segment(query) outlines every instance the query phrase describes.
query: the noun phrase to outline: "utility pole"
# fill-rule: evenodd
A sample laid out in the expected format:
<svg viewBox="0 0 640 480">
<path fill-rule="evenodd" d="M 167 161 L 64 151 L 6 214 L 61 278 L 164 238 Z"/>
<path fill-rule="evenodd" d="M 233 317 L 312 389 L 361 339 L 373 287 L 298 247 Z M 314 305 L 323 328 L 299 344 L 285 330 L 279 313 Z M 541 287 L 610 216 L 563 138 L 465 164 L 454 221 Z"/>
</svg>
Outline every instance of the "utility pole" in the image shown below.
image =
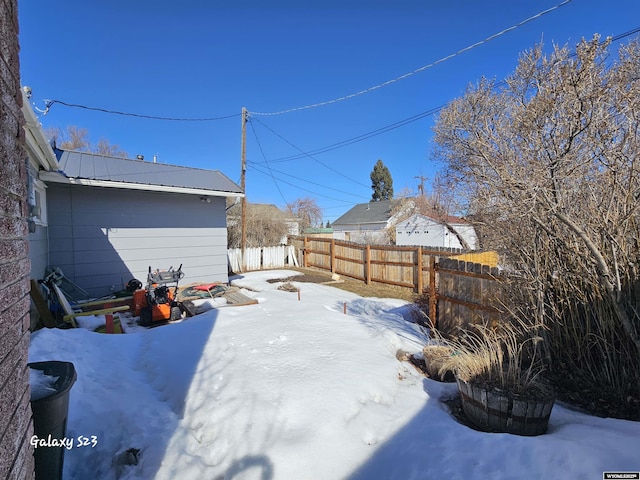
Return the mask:
<svg viewBox="0 0 640 480">
<path fill-rule="evenodd" d="M 425 195 L 424 190 L 424 183 L 428 178 L 429 177 L 420 176 L 416 176 L 413 178 L 420 179 L 420 183 L 418 187 L 418 190 L 423 197 Z"/>
<path fill-rule="evenodd" d="M 246 108 L 242 106 L 242 124 L 241 147 L 241 188 L 243 195 L 241 202 L 241 265 L 243 270 L 245 266 L 244 258 L 246 246 L 246 211 L 247 207 L 246 190 L 246 124 L 248 116 L 248 112 Z"/>
</svg>

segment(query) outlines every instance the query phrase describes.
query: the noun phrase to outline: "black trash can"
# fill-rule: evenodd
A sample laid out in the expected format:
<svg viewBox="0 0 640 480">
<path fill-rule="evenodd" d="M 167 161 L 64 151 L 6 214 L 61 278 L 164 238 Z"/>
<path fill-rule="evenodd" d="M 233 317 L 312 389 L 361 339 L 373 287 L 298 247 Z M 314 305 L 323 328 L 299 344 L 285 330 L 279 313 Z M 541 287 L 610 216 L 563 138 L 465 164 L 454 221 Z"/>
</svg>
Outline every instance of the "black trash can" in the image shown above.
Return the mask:
<svg viewBox="0 0 640 480">
<path fill-rule="evenodd" d="M 63 465 L 65 446 L 50 446 L 65 439 L 68 413 L 69 395 L 71 388 L 76 381 L 77 375 L 73 364 L 69 362 L 53 361 L 28 363 L 31 369 L 42 371 L 47 376 L 58 377 L 51 387 L 55 390 L 41 398 L 34 399 L 32 394 L 31 404 L 34 426 L 34 435 L 42 442 L 47 442 L 45 444 L 34 446 L 35 466 L 35 480 L 47 479 L 56 480 L 62 479 Z"/>
</svg>

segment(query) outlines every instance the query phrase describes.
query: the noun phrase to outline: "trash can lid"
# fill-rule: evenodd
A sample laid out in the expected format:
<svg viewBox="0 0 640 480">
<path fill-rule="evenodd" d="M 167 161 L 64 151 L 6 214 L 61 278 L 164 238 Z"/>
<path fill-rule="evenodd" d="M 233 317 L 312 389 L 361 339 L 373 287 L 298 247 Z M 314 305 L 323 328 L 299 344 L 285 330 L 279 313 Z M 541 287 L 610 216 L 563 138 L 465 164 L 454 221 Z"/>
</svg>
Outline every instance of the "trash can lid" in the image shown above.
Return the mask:
<svg viewBox="0 0 640 480">
<path fill-rule="evenodd" d="M 41 362 L 36 362 L 28 363 L 29 369 L 41 371 L 43 375 L 54 378 L 44 384 L 45 388 L 31 389 L 31 402 L 36 404 L 41 401 L 49 401 L 60 396 L 67 394 L 77 379 L 77 375 L 73 363 L 60 361 L 45 361 Z"/>
</svg>

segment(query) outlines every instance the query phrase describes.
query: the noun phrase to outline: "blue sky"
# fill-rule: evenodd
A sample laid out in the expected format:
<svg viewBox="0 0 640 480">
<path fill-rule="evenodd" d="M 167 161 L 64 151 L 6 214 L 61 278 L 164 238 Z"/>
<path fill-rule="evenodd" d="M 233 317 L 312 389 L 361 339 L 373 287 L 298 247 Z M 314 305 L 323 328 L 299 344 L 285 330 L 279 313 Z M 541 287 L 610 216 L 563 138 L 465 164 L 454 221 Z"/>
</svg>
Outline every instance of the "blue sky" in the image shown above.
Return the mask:
<svg viewBox="0 0 640 480">
<path fill-rule="evenodd" d="M 431 160 L 433 126 L 436 116 L 426 114 L 462 94 L 467 86 L 484 76 L 501 80 L 514 70 L 519 53 L 539 42 L 573 46 L 583 37 L 618 35 L 640 27 L 640 3 L 636 0 L 574 0 L 535 20 L 460 55 L 368 93 L 335 102 L 330 102 L 410 73 L 559 4 L 563 0 L 512 0 L 462 1 L 394 0 L 257 1 L 75 0 L 51 2 L 19 0 L 22 84 L 32 87 L 34 105 L 42 110 L 45 99 L 142 115 L 181 118 L 227 118 L 209 121 L 164 121 L 103 113 L 56 104 L 40 119 L 45 128 L 73 125 L 88 129 L 93 143 L 104 137 L 132 155 L 143 154 L 148 161 L 156 154 L 159 162 L 219 170 L 239 184 L 241 149 L 241 108 L 248 108 L 246 189 L 248 201 L 282 206 L 299 198 L 312 197 L 323 210 L 324 222 L 334 220 L 355 204 L 368 201 L 372 194 L 369 174 L 379 158 L 391 171 L 396 195 L 404 190 L 417 192 L 420 176 L 432 179 L 440 166 Z M 363 136 L 369 138 L 321 153 L 302 155 Z M 331 103 L 306 109 L 297 108 L 326 102 Z M 291 109 L 297 110 L 275 115 L 262 115 Z M 383 133 L 374 133 L 391 126 L 398 126 Z"/>
</svg>

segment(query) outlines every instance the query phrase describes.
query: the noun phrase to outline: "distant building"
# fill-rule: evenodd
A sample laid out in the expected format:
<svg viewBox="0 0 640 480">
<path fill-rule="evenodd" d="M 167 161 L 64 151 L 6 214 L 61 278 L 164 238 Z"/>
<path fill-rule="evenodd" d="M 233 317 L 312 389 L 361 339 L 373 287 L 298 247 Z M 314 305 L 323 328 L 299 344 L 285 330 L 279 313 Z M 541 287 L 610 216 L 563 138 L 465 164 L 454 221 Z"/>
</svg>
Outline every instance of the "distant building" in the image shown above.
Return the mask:
<svg viewBox="0 0 640 480">
<path fill-rule="evenodd" d="M 464 239 L 471 249 L 478 249 L 478 239 L 474 227 L 469 223 L 463 219 L 452 216 L 448 216 L 442 220 L 435 219 L 421 214 L 416 214 L 397 224 L 395 228 L 396 232 L 396 245 L 402 245 L 455 248 L 464 248 L 458 237 L 458 235 Z M 455 233 L 450 230 L 455 230 Z"/>
<path fill-rule="evenodd" d="M 350 241 L 358 243 L 379 244 L 389 244 L 389 238 L 385 230 L 390 224 L 392 215 L 391 212 L 393 201 L 387 201 L 369 202 L 356 205 L 332 223 L 333 235 L 335 239 Z"/>
<path fill-rule="evenodd" d="M 306 228 L 303 233 L 304 236 L 320 238 L 333 238 L 333 229 L 324 227 Z"/>
</svg>

